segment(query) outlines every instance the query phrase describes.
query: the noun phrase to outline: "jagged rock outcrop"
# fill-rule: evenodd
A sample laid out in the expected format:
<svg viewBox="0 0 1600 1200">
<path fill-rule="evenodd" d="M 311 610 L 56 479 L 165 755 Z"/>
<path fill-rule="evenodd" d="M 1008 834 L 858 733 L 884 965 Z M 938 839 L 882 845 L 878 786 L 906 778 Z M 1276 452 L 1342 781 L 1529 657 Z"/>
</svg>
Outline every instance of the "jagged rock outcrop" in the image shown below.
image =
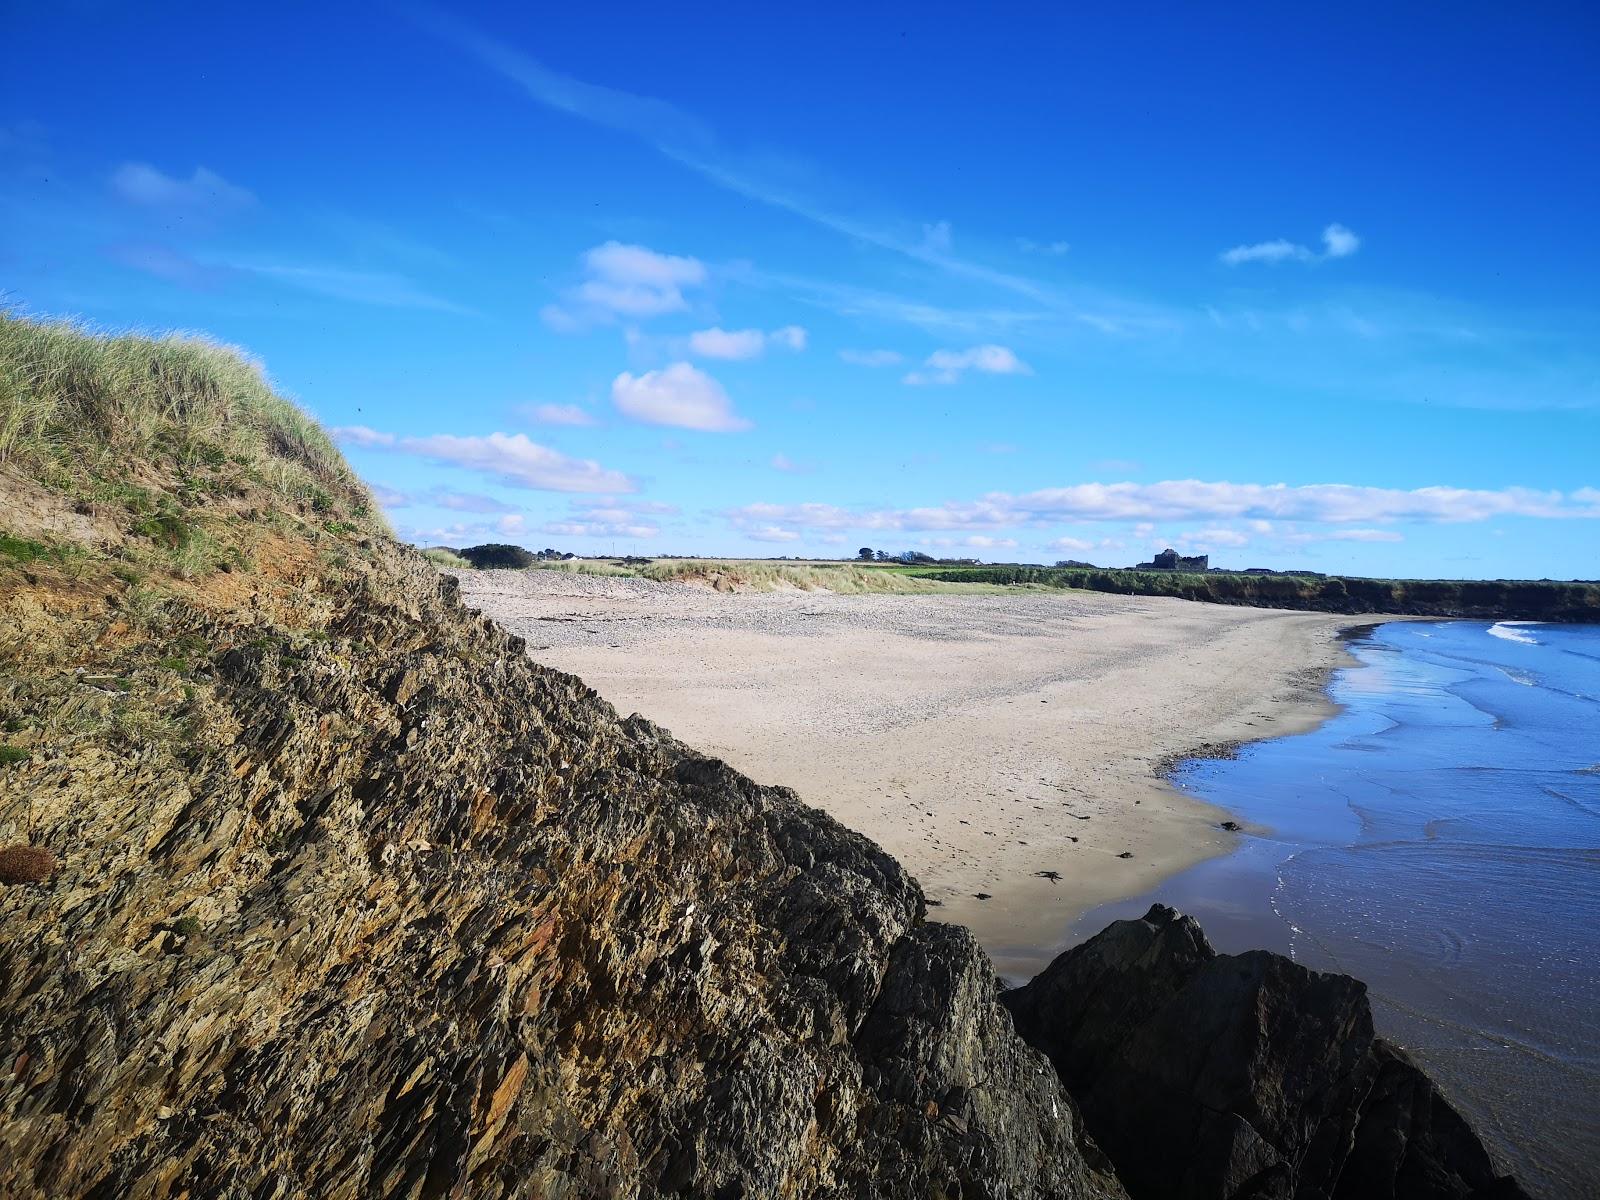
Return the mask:
<svg viewBox="0 0 1600 1200">
<path fill-rule="evenodd" d="M 0 602 L 0 715 L 28 758 L 0 770 L 0 842 L 44 846 L 58 861 L 50 878 L 0 890 L 0 1193 L 10 1197 L 919 1197 L 1121 1197 L 1123 1189 L 1085 1140 L 1074 1106 L 1046 1060 L 1013 1032 L 988 961 L 966 930 L 926 923 L 919 887 L 880 849 L 780 790 L 760 787 L 639 718 L 621 719 L 578 680 L 529 662 L 521 642 L 459 607 L 452 584 L 403 547 L 263 536 L 250 569 L 172 584 L 157 603 L 109 573 L 57 570 L 44 560 L 5 575 Z"/>
<path fill-rule="evenodd" d="M 1121 921 L 1058 958 L 1030 983 L 1003 996 L 1025 1038 L 1047 1053 L 1084 1112 L 1087 1126 L 1136 1200 L 1183 1198 L 1227 1200 L 1483 1200 L 1521 1197 L 1520 1186 L 1496 1174 L 1488 1154 L 1465 1121 L 1401 1050 L 1375 1036 L 1365 986 L 1351 977 L 1313 972 L 1282 956 L 1260 951 L 1233 956 L 1216 954 L 1193 919 L 1157 904 L 1140 920 Z"/>
</svg>

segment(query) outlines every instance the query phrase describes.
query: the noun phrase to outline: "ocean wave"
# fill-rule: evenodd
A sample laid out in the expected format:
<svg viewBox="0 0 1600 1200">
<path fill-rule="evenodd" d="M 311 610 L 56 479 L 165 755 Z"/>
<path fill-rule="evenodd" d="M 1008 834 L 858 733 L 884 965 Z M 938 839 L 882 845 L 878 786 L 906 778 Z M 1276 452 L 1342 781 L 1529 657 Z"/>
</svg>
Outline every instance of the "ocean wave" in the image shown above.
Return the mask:
<svg viewBox="0 0 1600 1200">
<path fill-rule="evenodd" d="M 1506 640 L 1531 645 L 1538 645 L 1542 643 L 1524 631 L 1524 627 L 1529 625 L 1538 624 L 1537 622 L 1497 622 L 1486 631 L 1491 635 Z"/>
</svg>

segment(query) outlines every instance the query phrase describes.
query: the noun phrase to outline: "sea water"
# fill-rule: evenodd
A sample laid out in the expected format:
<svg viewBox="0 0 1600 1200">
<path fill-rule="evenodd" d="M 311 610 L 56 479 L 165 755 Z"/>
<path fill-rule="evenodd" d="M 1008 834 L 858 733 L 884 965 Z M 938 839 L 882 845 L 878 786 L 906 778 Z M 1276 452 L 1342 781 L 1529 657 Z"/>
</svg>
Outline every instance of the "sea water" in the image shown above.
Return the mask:
<svg viewBox="0 0 1600 1200">
<path fill-rule="evenodd" d="M 1313 732 L 1248 746 L 1233 760 L 1192 761 L 1176 776 L 1179 786 L 1232 812 L 1250 830 L 1237 852 L 1177 875 L 1149 894 L 1088 913 L 1074 930 L 1074 942 L 1158 899 L 1197 916 L 1215 946 L 1227 953 L 1260 946 L 1281 951 L 1314 969 L 1349 973 L 1369 984 L 1378 1031 L 1412 1052 L 1483 1135 L 1498 1159 L 1538 1196 L 1600 1196 L 1600 626 L 1463 622 L 1387 623 L 1350 642 L 1359 666 L 1337 671 L 1329 687 L 1342 712 Z"/>
</svg>

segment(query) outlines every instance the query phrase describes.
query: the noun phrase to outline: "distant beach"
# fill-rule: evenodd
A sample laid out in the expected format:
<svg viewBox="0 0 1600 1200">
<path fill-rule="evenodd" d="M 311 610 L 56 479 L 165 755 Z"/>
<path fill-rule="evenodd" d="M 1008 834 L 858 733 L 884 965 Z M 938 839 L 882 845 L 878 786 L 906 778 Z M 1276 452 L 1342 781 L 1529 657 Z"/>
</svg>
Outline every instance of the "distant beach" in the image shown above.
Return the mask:
<svg viewBox="0 0 1600 1200">
<path fill-rule="evenodd" d="M 697 748 L 722 757 L 762 783 L 782 784 L 885 847 L 920 880 L 938 917 L 972 927 L 1004 976 L 1021 980 L 1044 966 L 1075 916 L 1235 848 L 1238 837 L 1220 826 L 1229 814 L 1173 789 L 1162 777 L 1173 761 L 1315 726 L 1335 711 L 1323 692 L 1328 671 L 1347 659 L 1337 634 L 1362 618 L 1197 604 L 1173 599 L 1019 589 L 999 595 L 922 596 L 838 595 L 793 590 L 729 595 L 690 585 L 531 570 L 460 572 L 464 599 L 528 641 L 534 659 L 579 675 L 624 713 L 638 711 Z"/>
</svg>

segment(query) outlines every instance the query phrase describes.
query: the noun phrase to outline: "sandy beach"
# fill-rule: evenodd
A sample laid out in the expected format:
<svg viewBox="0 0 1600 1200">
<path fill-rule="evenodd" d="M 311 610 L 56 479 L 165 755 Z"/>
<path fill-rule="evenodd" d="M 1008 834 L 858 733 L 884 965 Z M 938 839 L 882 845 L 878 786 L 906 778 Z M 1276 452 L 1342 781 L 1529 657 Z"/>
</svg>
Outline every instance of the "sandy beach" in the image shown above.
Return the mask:
<svg viewBox="0 0 1600 1200">
<path fill-rule="evenodd" d="M 1164 877 L 1231 848 L 1235 836 L 1219 827 L 1227 815 L 1165 784 L 1161 767 L 1178 756 L 1311 728 L 1332 710 L 1321 689 L 1328 669 L 1346 660 L 1337 633 L 1361 619 L 1090 593 L 1020 590 L 1000 595 L 850 596 L 798 591 L 726 594 L 693 585 L 531 570 L 459 573 L 465 600 L 526 639 L 535 660 L 578 674 L 623 713 L 638 712 L 764 783 L 781 784 L 887 848 L 921 881 L 936 916 L 972 927 L 1004 976 L 1022 980 L 1050 961 L 1075 917 L 1093 906 L 1148 889 Z"/>
</svg>

